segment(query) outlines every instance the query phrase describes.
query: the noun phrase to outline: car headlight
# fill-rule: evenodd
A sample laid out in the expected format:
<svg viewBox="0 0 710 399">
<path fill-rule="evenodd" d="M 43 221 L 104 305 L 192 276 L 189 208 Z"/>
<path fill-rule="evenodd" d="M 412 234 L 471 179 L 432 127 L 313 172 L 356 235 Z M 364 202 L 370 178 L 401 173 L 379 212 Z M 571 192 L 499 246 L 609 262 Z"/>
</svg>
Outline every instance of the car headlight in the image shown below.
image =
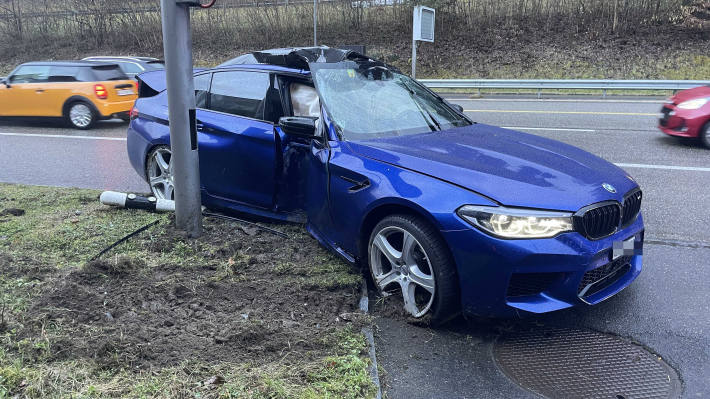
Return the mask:
<svg viewBox="0 0 710 399">
<path fill-rule="evenodd" d="M 677 108 L 683 109 L 692 110 L 698 109 L 706 104 L 710 99 L 710 98 L 699 98 L 697 99 L 696 99 L 685 101 L 677 105 Z"/>
<path fill-rule="evenodd" d="M 572 213 L 566 212 L 544 211 L 514 208 L 465 205 L 457 210 L 457 214 L 467 221 L 485 232 L 498 237 L 505 238 L 527 239 L 534 238 L 547 238 L 555 236 L 560 233 L 573 230 Z"/>
</svg>

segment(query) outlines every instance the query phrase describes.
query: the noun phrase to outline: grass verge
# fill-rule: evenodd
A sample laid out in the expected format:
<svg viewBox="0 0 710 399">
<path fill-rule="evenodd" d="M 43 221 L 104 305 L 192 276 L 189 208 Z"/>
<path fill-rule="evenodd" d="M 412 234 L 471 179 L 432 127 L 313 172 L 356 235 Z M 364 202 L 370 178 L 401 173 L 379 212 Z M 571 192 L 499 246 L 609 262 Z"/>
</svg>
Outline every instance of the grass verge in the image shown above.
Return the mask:
<svg viewBox="0 0 710 399">
<path fill-rule="evenodd" d="M 300 226 L 284 225 L 274 226 L 288 234 L 288 240 L 229 221 L 206 219 L 204 237 L 189 241 L 174 230 L 172 216 L 108 208 L 99 204 L 97 191 L 0 184 L 0 397 L 86 398 L 103 397 L 159 398 L 193 397 L 210 398 L 358 398 L 374 396 L 374 387 L 369 378 L 366 342 L 359 330 L 368 320 L 356 308 L 361 278 L 359 272 L 322 249 Z M 160 224 L 126 242 L 95 262 L 89 259 L 116 240 L 157 219 Z"/>
</svg>

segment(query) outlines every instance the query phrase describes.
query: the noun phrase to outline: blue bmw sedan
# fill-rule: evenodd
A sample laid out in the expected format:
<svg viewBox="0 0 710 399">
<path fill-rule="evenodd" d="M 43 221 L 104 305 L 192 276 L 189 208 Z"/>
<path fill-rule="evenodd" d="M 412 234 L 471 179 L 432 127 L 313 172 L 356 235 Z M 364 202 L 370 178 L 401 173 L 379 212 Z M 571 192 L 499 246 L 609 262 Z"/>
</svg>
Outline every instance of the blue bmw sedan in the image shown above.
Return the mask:
<svg viewBox="0 0 710 399">
<path fill-rule="evenodd" d="M 642 193 L 632 176 L 607 161 L 572 146 L 541 137 L 473 122 L 461 110 L 389 65 L 357 53 L 325 47 L 268 50 L 244 55 L 213 69 L 194 72 L 202 199 L 207 208 L 303 223 L 317 240 L 347 261 L 365 266 L 380 293 L 399 296 L 408 315 L 441 323 L 458 314 L 499 317 L 548 312 L 566 308 L 598 304 L 628 286 L 641 272 L 644 226 L 640 212 Z M 140 97 L 132 110 L 127 142 L 130 161 L 158 198 L 172 198 L 173 188 L 167 102 L 163 71 L 140 74 Z"/>
</svg>

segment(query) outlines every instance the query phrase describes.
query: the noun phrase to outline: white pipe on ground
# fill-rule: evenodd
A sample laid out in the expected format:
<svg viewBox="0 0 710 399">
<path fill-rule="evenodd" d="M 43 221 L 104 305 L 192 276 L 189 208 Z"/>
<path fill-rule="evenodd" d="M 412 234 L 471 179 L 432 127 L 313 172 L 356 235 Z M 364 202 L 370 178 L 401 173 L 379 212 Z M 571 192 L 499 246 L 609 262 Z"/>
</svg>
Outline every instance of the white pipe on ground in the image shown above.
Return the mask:
<svg viewBox="0 0 710 399">
<path fill-rule="evenodd" d="M 159 199 L 152 197 L 145 197 L 132 194 L 110 191 L 105 191 L 100 196 L 100 201 L 102 204 L 130 209 L 143 209 L 158 212 L 175 212 L 175 203 L 173 200 Z"/>
</svg>

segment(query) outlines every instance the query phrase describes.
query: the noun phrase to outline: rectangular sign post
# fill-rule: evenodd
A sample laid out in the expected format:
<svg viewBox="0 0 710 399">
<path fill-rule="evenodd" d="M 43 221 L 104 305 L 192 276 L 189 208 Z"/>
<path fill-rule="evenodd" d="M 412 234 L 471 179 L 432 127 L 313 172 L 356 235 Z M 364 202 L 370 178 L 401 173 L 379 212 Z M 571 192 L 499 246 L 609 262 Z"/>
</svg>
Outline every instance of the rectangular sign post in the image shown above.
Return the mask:
<svg viewBox="0 0 710 399">
<path fill-rule="evenodd" d="M 194 90 L 191 29 L 190 24 L 190 7 L 200 4 L 194 1 L 161 0 L 162 23 L 169 115 L 171 158 L 170 165 L 174 182 L 176 225 L 178 229 L 186 231 L 189 237 L 199 237 L 202 232 L 202 220 L 200 182 L 196 122 L 196 104 Z"/>
<path fill-rule="evenodd" d="M 417 46 L 417 41 L 435 42 L 434 41 L 435 10 L 431 8 L 423 6 L 415 6 L 413 12 L 413 33 L 412 58 L 411 77 L 416 79 L 416 68 Z"/>
</svg>

